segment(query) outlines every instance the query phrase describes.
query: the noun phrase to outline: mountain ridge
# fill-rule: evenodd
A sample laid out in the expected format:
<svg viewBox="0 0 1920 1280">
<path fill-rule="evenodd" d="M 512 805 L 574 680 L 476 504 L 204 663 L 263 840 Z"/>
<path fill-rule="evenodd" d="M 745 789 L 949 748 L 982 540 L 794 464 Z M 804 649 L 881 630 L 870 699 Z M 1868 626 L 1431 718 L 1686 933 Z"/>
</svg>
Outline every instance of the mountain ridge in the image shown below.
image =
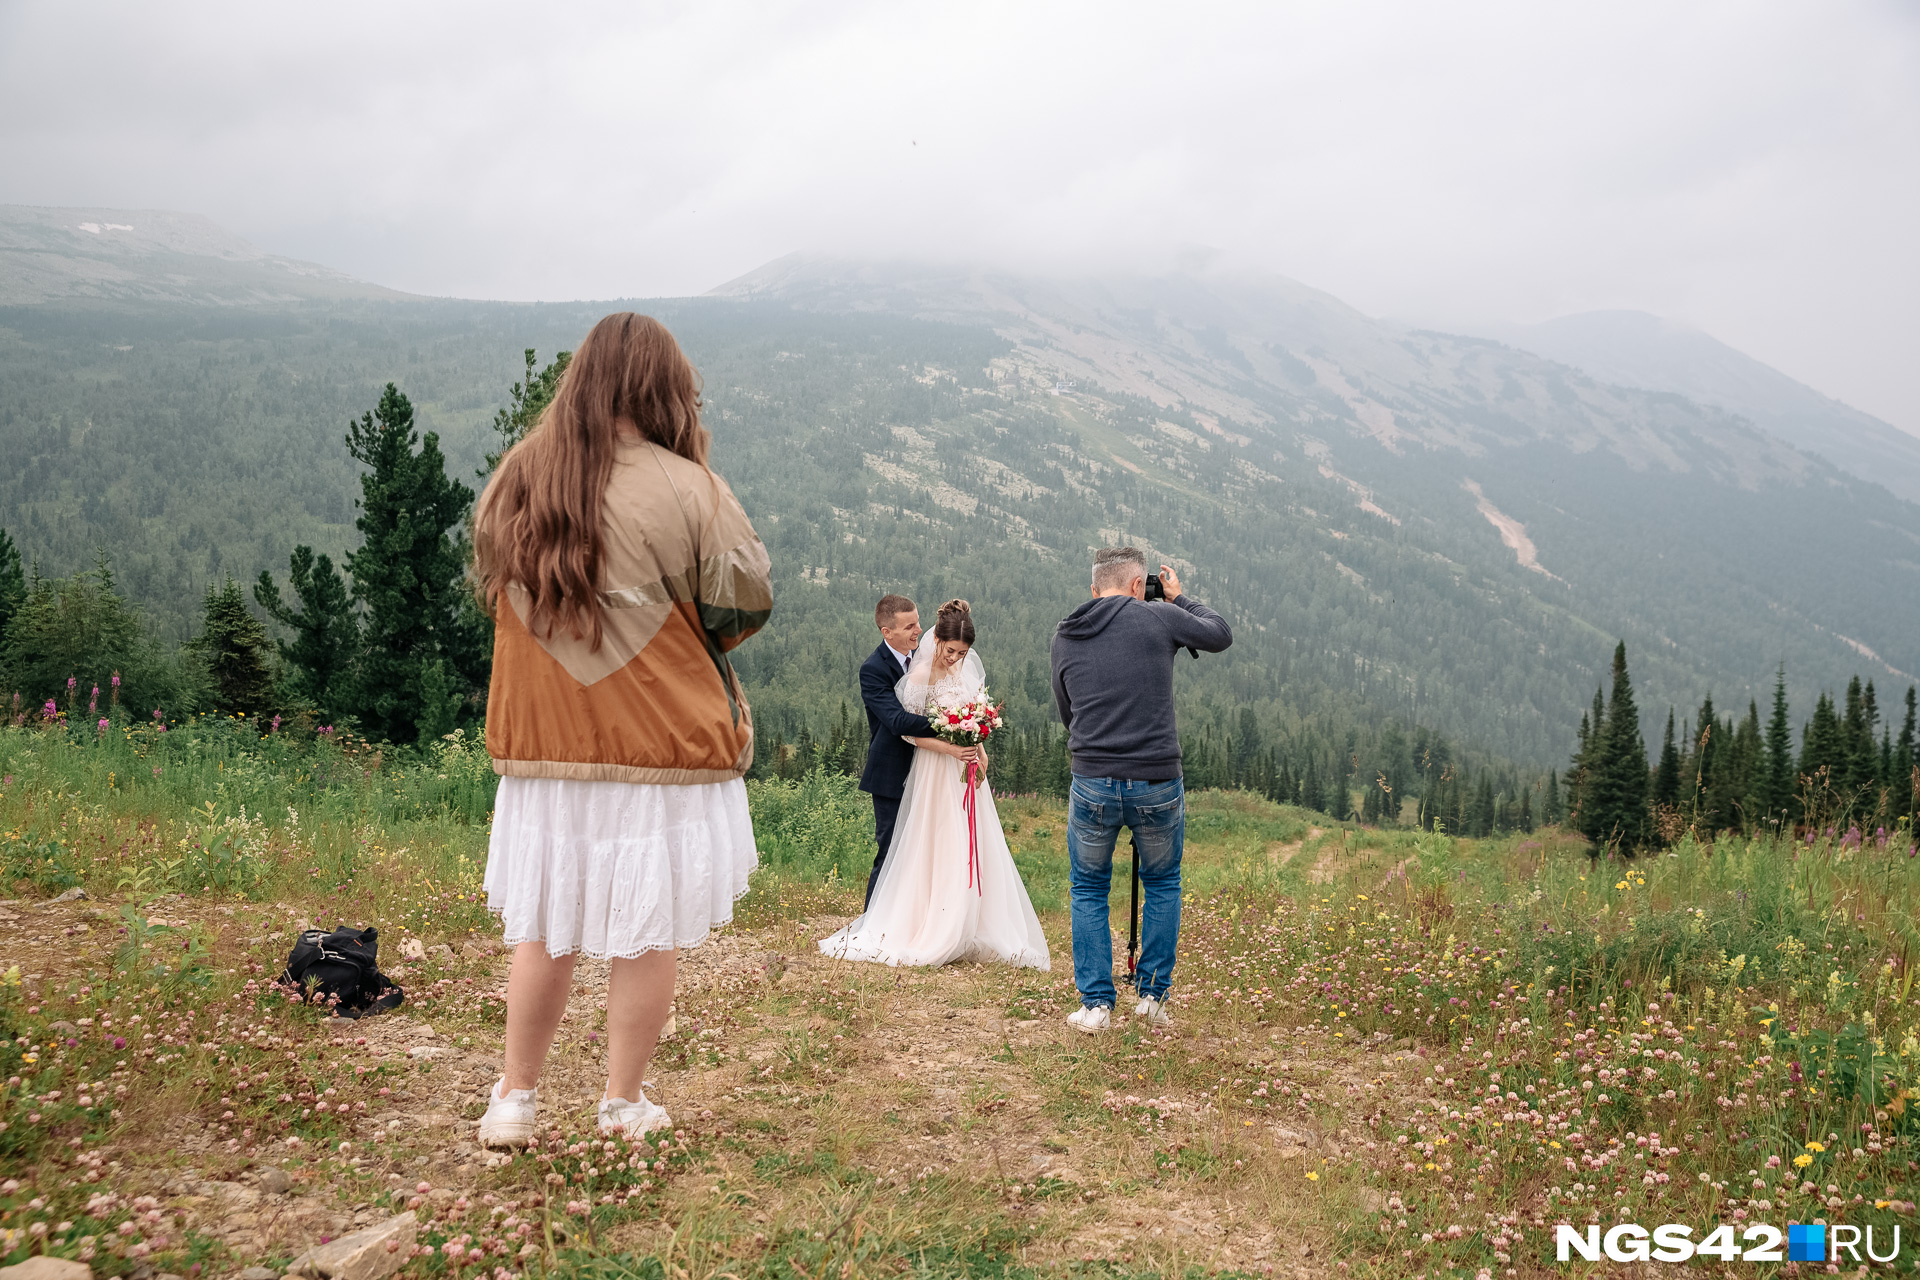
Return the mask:
<svg viewBox="0 0 1920 1280">
<path fill-rule="evenodd" d="M 307 300 L 398 299 L 410 296 L 358 280 L 333 268 L 270 254 L 201 215 L 162 210 L 0 205 L 0 305 L 25 305 L 66 300 L 173 301 L 236 304 Z"/>
<path fill-rule="evenodd" d="M 767 732 L 824 731 L 849 689 L 877 593 L 972 598 L 1019 725 L 1035 728 L 1049 715 L 1043 666 L 1049 629 L 1084 593 L 1089 549 L 1125 540 L 1192 571 L 1193 590 L 1235 623 L 1234 649 L 1181 671 L 1183 722 L 1222 739 L 1250 709 L 1270 742 L 1314 743 L 1323 766 L 1352 726 L 1423 725 L 1512 760 L 1559 764 L 1618 638 L 1627 639 L 1644 707 L 1764 698 L 1784 660 L 1797 708 L 1856 671 L 1901 680 L 1920 662 L 1920 510 L 1718 409 L 1670 393 L 1624 388 L 1498 341 L 1385 324 L 1300 283 L 1205 268 L 1132 279 L 1050 281 L 1001 271 L 781 259 L 705 298 L 535 305 L 379 296 L 256 301 L 245 307 L 178 287 L 165 274 L 179 256 L 161 245 L 124 268 L 154 273 L 125 296 L 78 294 L 0 308 L 0 492 L 0 520 L 47 573 L 71 572 L 111 549 L 118 579 L 178 636 L 208 581 L 283 571 L 295 541 L 336 556 L 352 545 L 357 471 L 340 446 L 341 427 L 396 381 L 463 477 L 492 443 L 488 425 L 527 349 L 569 349 L 610 306 L 649 309 L 674 330 L 703 376 L 716 459 L 774 553 L 776 620 L 739 663 Z"/>
<path fill-rule="evenodd" d="M 1616 310 L 1572 314 L 1531 325 L 1480 326 L 1486 336 L 1580 369 L 1605 382 L 1683 395 L 1699 403 L 1721 407 L 1858 477 L 1882 485 L 1907 500 L 1920 501 L 1920 437 L 1814 389 L 1694 327 L 1639 311 Z"/>
</svg>

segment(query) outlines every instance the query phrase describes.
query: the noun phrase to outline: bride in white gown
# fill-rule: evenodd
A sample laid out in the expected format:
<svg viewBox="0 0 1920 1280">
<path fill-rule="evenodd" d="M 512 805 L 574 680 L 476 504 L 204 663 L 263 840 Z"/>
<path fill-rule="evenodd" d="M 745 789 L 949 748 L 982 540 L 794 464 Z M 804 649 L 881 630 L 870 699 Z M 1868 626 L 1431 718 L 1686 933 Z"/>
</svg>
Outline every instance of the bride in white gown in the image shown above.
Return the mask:
<svg viewBox="0 0 1920 1280">
<path fill-rule="evenodd" d="M 866 913 L 818 945 L 829 956 L 894 965 L 936 966 L 967 957 L 1049 970 L 1048 945 L 1008 847 L 985 776 L 978 777 L 973 809 L 978 851 L 977 875 L 971 862 L 963 753 L 938 739 L 911 739 L 916 747 L 891 843 Z M 896 690 L 905 710 L 928 715 L 930 708 L 954 707 L 981 695 L 985 687 L 983 666 L 971 647 L 975 632 L 965 601 L 944 604 L 929 641 L 922 644 Z"/>
</svg>

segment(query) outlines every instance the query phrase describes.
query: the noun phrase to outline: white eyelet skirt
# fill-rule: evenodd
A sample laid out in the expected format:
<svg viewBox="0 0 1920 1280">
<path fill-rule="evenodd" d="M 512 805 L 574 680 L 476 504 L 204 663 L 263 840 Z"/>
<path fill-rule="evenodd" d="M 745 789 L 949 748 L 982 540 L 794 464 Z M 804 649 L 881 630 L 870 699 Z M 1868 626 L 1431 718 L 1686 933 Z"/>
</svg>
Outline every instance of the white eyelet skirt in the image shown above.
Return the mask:
<svg viewBox="0 0 1920 1280">
<path fill-rule="evenodd" d="M 506 776 L 498 786 L 485 881 L 489 910 L 501 917 L 507 945 L 541 940 L 552 957 L 581 952 L 597 958 L 630 958 L 648 951 L 698 947 L 713 927 L 731 922 L 734 902 L 746 893 L 757 855 L 743 780 L 684 786 Z"/>
</svg>

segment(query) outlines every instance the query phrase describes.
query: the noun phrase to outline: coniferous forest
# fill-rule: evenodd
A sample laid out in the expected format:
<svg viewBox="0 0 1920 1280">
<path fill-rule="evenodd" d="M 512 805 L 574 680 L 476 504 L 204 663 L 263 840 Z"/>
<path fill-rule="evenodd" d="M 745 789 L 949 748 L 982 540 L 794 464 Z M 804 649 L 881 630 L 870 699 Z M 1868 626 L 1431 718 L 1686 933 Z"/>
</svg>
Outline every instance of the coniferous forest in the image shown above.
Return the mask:
<svg viewBox="0 0 1920 1280">
<path fill-rule="evenodd" d="M 1054 396 L 986 329 L 685 301 L 653 308 L 678 330 L 703 373 L 716 464 L 743 498 L 775 560 L 775 622 L 737 656 L 757 714 L 759 774 L 856 771 L 866 738 L 853 672 L 872 644 L 871 599 L 886 590 L 975 601 L 993 688 L 1010 712 L 995 779 L 1008 792 L 1060 793 L 1069 767 L 1048 694 L 1044 652 L 1052 623 L 1083 597 L 1087 548 L 1126 539 L 1181 564 L 1195 591 L 1236 623 L 1235 648 L 1180 669 L 1189 784 L 1247 790 L 1344 818 L 1487 835 L 1569 820 L 1598 844 L 1642 848 L 1679 832 L 1911 812 L 1912 704 L 1882 709 L 1872 680 L 1811 694 L 1812 717 L 1795 722 L 1786 704 L 1791 665 L 1773 670 L 1767 712 L 1721 713 L 1709 697 L 1673 724 L 1651 768 L 1641 707 L 1616 652 L 1610 692 L 1585 708 L 1580 684 L 1605 670 L 1600 639 L 1514 597 L 1493 561 L 1443 529 L 1451 560 L 1409 542 L 1342 531 L 1343 484 L 1212 439 L 1192 417 L 1116 394 Z M 575 340 L 601 308 L 472 306 L 449 303 L 224 312 L 203 308 L 22 307 L 0 318 L 0 431 L 10 464 L 0 470 L 0 671 L 11 717 L 228 712 L 289 733 L 332 729 L 410 747 L 483 722 L 490 628 L 465 582 L 467 515 L 499 453 L 536 420 Z M 1667 657 L 1654 667 L 1665 689 L 1685 688 L 1684 670 Z M 1401 624 L 1367 622 L 1361 606 L 1389 606 Z"/>
</svg>

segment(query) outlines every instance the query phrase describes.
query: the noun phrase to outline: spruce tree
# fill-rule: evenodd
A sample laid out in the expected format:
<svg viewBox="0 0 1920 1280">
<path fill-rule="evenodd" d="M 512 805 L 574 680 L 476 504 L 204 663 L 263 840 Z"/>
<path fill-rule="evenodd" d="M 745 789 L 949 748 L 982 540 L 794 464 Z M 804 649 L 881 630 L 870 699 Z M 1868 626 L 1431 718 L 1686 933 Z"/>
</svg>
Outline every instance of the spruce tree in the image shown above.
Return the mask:
<svg viewBox="0 0 1920 1280">
<path fill-rule="evenodd" d="M 1877 769 L 1877 745 L 1873 730 L 1871 702 L 1857 674 L 1849 683 L 1846 698 L 1846 708 L 1840 723 L 1841 755 L 1836 764 L 1837 783 L 1851 797 L 1871 789 Z"/>
<path fill-rule="evenodd" d="M 1772 823 L 1781 823 L 1790 818 L 1794 799 L 1794 766 L 1787 695 L 1783 665 L 1778 669 L 1772 709 L 1766 732 L 1764 769 L 1763 820 Z"/>
<path fill-rule="evenodd" d="M 1804 729 L 1801 756 L 1798 772 L 1802 777 L 1813 779 L 1812 785 L 1817 789 L 1840 785 L 1843 780 L 1843 748 L 1841 726 L 1831 697 L 1823 692 L 1817 700 L 1812 719 Z"/>
<path fill-rule="evenodd" d="M 1652 801 L 1657 806 L 1672 809 L 1678 806 L 1681 776 L 1680 763 L 1675 737 L 1675 711 L 1670 707 L 1664 735 L 1661 754 L 1653 784 Z"/>
<path fill-rule="evenodd" d="M 1542 822 L 1548 825 L 1558 824 L 1562 818 L 1562 803 L 1559 783 L 1556 770 L 1550 770 L 1547 782 L 1541 817 Z"/>
<path fill-rule="evenodd" d="M 484 665 L 484 644 L 463 618 L 464 550 L 450 534 L 471 507 L 473 492 L 448 476 L 436 433 L 417 436 L 411 403 L 389 382 L 376 409 L 350 425 L 347 441 L 350 454 L 369 470 L 362 476 L 361 514 L 355 522 L 364 544 L 348 556 L 347 567 L 364 616 L 356 705 L 369 734 L 407 743 L 444 721 L 445 699 L 464 703 L 475 669 Z M 436 688 L 427 690 L 428 671 L 441 662 Z"/>
<path fill-rule="evenodd" d="M 1704 820 L 1709 829 L 1714 825 L 1709 796 L 1716 784 L 1721 743 L 1712 699 L 1709 692 L 1697 712 L 1690 752 L 1688 772 L 1690 783 L 1688 806 L 1696 820 Z"/>
<path fill-rule="evenodd" d="M 1764 768 L 1764 746 L 1756 702 L 1750 699 L 1748 713 L 1733 732 L 1731 739 L 1732 746 L 1727 774 L 1726 813 L 1730 822 L 1740 821 L 1749 826 L 1762 811 L 1759 795 L 1763 785 L 1761 776 Z"/>
<path fill-rule="evenodd" d="M 9 622 L 25 602 L 27 594 L 27 583 L 20 553 L 5 529 L 0 529 L 0 671 L 4 671 L 7 645 L 6 636 Z"/>
<path fill-rule="evenodd" d="M 31 576 L 26 594 L 9 620 L 6 653 L 8 682 L 35 704 L 51 696 L 67 703 L 69 678 L 105 685 L 116 670 L 122 674 L 122 702 L 143 709 L 163 706 L 170 712 L 186 712 L 198 690 L 190 679 L 182 679 L 179 666 L 162 654 L 147 632 L 137 611 L 121 597 L 104 554 L 94 569 L 61 580 Z"/>
<path fill-rule="evenodd" d="M 1531 799 L 1531 787 L 1523 787 L 1520 791 L 1516 821 L 1520 832 L 1531 834 L 1534 830 L 1535 824 Z"/>
<path fill-rule="evenodd" d="M 1301 807 L 1317 812 L 1326 812 L 1326 804 L 1318 768 L 1310 762 L 1304 771 L 1300 802 Z"/>
<path fill-rule="evenodd" d="M 351 711 L 352 676 L 359 643 L 359 626 L 353 611 L 350 590 L 326 554 L 315 555 L 310 547 L 300 544 L 290 555 L 288 582 L 299 608 L 288 606 L 269 572 L 263 570 L 253 588 L 254 599 L 271 619 L 295 633 L 292 641 L 277 641 L 277 650 L 288 671 L 288 693 L 330 719 L 344 716 Z"/>
<path fill-rule="evenodd" d="M 1602 688 L 1596 687 L 1591 711 L 1583 714 L 1579 732 L 1578 747 L 1571 761 L 1567 783 L 1567 806 L 1577 828 L 1584 830 L 1582 815 L 1585 807 L 1586 785 L 1594 771 L 1593 766 L 1601 755 L 1605 715 Z"/>
<path fill-rule="evenodd" d="M 1494 805 L 1495 801 L 1491 776 L 1483 773 L 1477 786 L 1470 787 L 1471 797 L 1465 814 L 1460 833 L 1477 838 L 1492 834 L 1495 821 Z"/>
<path fill-rule="evenodd" d="M 1261 735 L 1253 708 L 1243 706 L 1240 713 L 1238 727 L 1232 743 L 1234 785 L 1247 787 L 1254 775 L 1261 752 Z"/>
<path fill-rule="evenodd" d="M 202 633 L 189 643 L 204 659 L 216 710 L 258 716 L 271 707 L 274 679 L 271 643 L 264 626 L 248 609 L 239 585 L 228 575 L 222 587 L 209 586 L 203 604 Z"/>
<path fill-rule="evenodd" d="M 1598 846 L 1616 845 L 1629 856 L 1647 842 L 1649 773 L 1639 719 L 1627 666 L 1624 642 L 1618 643 L 1613 662 L 1613 685 L 1602 729 L 1595 736 L 1599 743 L 1599 759 L 1588 765 L 1588 780 L 1583 788 L 1582 832 Z"/>
<path fill-rule="evenodd" d="M 1895 745 L 1889 782 L 1895 814 L 1912 819 L 1916 814 L 1916 798 L 1920 796 L 1920 776 L 1915 773 L 1920 760 L 1915 754 L 1920 745 L 1916 743 L 1916 688 L 1910 685 L 1905 697 L 1905 714 L 1901 730 Z"/>
</svg>

